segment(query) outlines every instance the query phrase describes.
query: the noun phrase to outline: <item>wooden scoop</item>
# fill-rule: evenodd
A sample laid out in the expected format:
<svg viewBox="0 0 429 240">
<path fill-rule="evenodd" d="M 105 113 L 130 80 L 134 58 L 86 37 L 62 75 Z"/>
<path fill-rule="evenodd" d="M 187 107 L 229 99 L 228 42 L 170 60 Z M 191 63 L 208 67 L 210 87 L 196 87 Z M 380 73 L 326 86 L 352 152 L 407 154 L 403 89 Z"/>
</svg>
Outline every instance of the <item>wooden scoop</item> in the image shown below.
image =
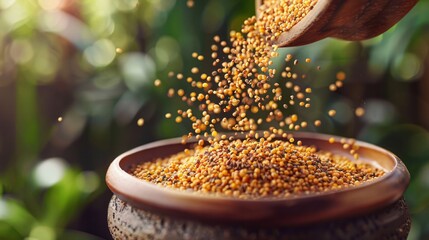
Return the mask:
<svg viewBox="0 0 429 240">
<path fill-rule="evenodd" d="M 313 9 L 299 22 L 287 32 L 282 33 L 274 43 L 280 47 L 305 45 L 328 37 L 332 37 L 352 41 L 357 41 L 372 38 L 386 31 L 406 15 L 411 10 L 418 0 L 318 0 Z M 259 7 L 265 0 L 256 0 L 257 15 L 259 15 Z"/>
</svg>

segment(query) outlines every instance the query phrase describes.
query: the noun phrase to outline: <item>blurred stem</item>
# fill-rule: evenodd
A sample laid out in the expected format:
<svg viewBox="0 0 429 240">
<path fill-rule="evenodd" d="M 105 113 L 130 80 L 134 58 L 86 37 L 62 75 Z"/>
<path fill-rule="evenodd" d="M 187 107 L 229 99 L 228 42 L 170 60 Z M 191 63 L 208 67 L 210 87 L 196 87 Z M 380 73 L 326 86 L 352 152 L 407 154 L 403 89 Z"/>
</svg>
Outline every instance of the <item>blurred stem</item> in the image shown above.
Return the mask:
<svg viewBox="0 0 429 240">
<path fill-rule="evenodd" d="M 16 132 L 16 161 L 12 167 L 16 170 L 10 172 L 14 174 L 10 178 L 9 184 L 12 185 L 11 188 L 19 191 L 12 193 L 19 196 L 28 204 L 37 205 L 37 201 L 35 201 L 31 182 L 31 174 L 30 170 L 37 156 L 40 146 L 41 139 L 40 136 L 40 129 L 37 99 L 37 86 L 28 80 L 29 76 L 25 74 L 25 70 L 21 69 L 19 72 L 19 76 L 16 82 Z M 35 206 L 30 209 L 38 208 Z"/>
<path fill-rule="evenodd" d="M 429 208 L 429 197 L 427 197 L 423 199 L 425 200 L 420 200 L 418 204 L 411 210 L 411 214 L 414 215 L 425 213 Z"/>
<path fill-rule="evenodd" d="M 22 77 L 17 81 L 17 109 L 16 113 L 17 127 L 17 142 L 16 147 L 18 163 L 24 164 L 20 166 L 27 166 L 29 162 L 33 160 L 39 148 L 39 128 L 36 85 L 30 83 L 26 80 L 24 76 L 20 76 Z"/>
</svg>

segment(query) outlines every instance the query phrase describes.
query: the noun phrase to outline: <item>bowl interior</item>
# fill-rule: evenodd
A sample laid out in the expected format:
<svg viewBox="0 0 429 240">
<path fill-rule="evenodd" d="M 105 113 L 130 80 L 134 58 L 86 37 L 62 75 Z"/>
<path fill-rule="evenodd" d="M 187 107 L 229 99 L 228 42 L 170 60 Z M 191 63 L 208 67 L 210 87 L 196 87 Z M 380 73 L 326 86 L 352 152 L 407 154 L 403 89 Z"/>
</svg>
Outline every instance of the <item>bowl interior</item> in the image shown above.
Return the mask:
<svg viewBox="0 0 429 240">
<path fill-rule="evenodd" d="M 335 137 L 335 143 L 329 143 L 328 140 L 331 136 L 319 134 L 299 133 L 298 135 L 294 135 L 297 140 L 301 140 L 305 146 L 316 146 L 318 150 L 331 152 L 340 155 L 345 156 L 353 161 L 364 162 L 371 164 L 375 167 L 383 169 L 387 173 L 392 171 L 395 167 L 397 163 L 397 157 L 388 151 L 370 144 L 358 142 L 359 150 L 358 149 L 359 157 L 357 160 L 349 152 L 349 150 L 343 148 L 343 144 L 339 141 L 343 138 Z M 185 144 L 180 143 L 181 139 L 177 138 L 178 139 L 171 139 L 153 143 L 146 145 L 144 149 L 138 149 L 130 154 L 125 155 L 119 163 L 121 168 L 125 171 L 128 171 L 132 165 L 167 157 L 193 147 L 197 141 L 191 140 Z"/>
</svg>

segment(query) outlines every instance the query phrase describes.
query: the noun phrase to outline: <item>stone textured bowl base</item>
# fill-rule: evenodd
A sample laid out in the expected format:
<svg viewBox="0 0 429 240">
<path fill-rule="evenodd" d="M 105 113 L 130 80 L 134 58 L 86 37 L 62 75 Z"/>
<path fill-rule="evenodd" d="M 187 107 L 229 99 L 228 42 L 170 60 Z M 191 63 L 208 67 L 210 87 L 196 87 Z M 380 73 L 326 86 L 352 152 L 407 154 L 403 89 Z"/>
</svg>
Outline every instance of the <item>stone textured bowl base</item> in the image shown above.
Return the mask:
<svg viewBox="0 0 429 240">
<path fill-rule="evenodd" d="M 210 240 L 216 239 L 225 240 L 249 240 L 258 239 L 271 240 L 286 239 L 290 240 L 319 239 L 371 239 L 378 240 L 382 239 L 391 240 L 403 240 L 407 239 L 411 223 L 407 207 L 403 199 L 397 201 L 391 205 L 375 212 L 359 217 L 325 222 L 308 226 L 298 227 L 265 228 L 257 227 L 236 226 L 217 224 L 210 224 L 184 219 L 180 219 L 162 215 L 141 209 L 135 208 L 114 195 L 110 202 L 108 210 L 108 219 L 109 229 L 114 239 L 119 240 L 169 239 Z"/>
</svg>

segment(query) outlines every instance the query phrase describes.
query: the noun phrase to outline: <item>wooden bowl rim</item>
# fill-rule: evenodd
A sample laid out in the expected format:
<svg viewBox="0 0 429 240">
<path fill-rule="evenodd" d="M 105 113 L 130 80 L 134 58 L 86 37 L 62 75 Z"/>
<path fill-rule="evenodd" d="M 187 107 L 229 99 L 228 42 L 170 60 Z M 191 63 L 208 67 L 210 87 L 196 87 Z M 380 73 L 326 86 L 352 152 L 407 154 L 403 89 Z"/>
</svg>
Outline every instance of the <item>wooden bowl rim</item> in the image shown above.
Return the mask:
<svg viewBox="0 0 429 240">
<path fill-rule="evenodd" d="M 375 145 L 356 140 L 356 144 L 366 151 L 387 157 L 393 164 L 393 168 L 381 177 L 375 180 L 363 183 L 357 187 L 353 187 L 321 193 L 297 196 L 289 198 L 242 199 L 189 192 L 166 188 L 137 178 L 129 174 L 123 167 L 137 155 L 156 149 L 162 150 L 180 144 L 182 138 L 173 138 L 149 143 L 125 152 L 116 158 L 110 165 L 106 174 L 106 182 L 111 191 L 121 199 L 137 208 L 149 210 L 173 216 L 210 222 L 241 223 L 263 225 L 300 225 L 336 219 L 353 217 L 368 213 L 387 206 L 401 198 L 409 183 L 410 176 L 408 171 L 400 159 L 389 151 Z M 334 137 L 338 143 L 341 137 L 316 133 L 297 132 L 293 134 L 295 139 L 300 139 L 304 141 L 328 142 L 329 137 Z M 343 152 L 338 145 L 335 149 Z"/>
</svg>

